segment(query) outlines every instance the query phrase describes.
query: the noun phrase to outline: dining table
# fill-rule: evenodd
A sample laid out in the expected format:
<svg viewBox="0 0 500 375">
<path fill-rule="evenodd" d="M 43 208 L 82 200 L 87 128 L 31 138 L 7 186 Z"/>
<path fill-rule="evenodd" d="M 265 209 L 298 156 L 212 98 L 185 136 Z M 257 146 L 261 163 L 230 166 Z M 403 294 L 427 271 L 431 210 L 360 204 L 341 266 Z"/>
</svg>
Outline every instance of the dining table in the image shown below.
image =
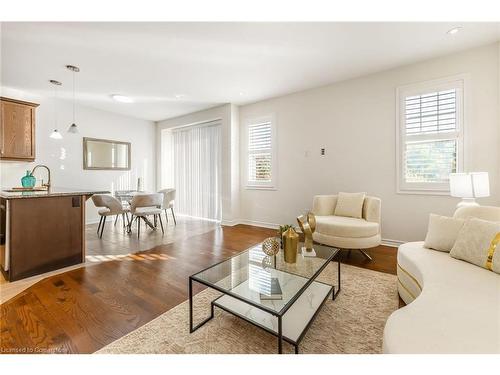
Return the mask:
<svg viewBox="0 0 500 375">
<path fill-rule="evenodd" d="M 116 190 L 113 195 L 122 202 L 126 202 L 129 206 L 133 198 L 138 195 L 142 195 L 153 194 L 153 192 L 146 191 L 140 190 Z M 144 221 L 151 229 L 156 230 L 156 226 L 145 216 L 140 216 Z M 127 232 L 130 233 L 133 220 L 130 220 L 127 226 Z"/>
</svg>

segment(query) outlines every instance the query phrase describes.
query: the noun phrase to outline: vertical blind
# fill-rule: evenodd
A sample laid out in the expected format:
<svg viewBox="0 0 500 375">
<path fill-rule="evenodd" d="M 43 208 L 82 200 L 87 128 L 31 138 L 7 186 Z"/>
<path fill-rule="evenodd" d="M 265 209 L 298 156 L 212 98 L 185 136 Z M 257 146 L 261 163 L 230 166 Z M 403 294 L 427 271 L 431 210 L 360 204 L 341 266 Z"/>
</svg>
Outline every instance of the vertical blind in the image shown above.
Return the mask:
<svg viewBox="0 0 500 375">
<path fill-rule="evenodd" d="M 407 96 L 404 101 L 405 131 L 404 174 L 405 182 L 412 183 L 447 183 L 450 174 L 457 171 L 458 130 L 457 109 L 457 89 L 446 90 L 426 93 L 421 95 Z"/>
<path fill-rule="evenodd" d="M 248 127 L 248 183 L 253 184 L 268 184 L 272 182 L 272 126 L 271 122 L 260 122 L 262 123 L 250 124 Z"/>
<path fill-rule="evenodd" d="M 172 133 L 174 176 L 174 185 L 177 190 L 176 207 L 178 213 L 190 216 L 221 221 L 221 126 L 217 123 L 208 125 L 188 127 L 176 129 Z"/>
</svg>

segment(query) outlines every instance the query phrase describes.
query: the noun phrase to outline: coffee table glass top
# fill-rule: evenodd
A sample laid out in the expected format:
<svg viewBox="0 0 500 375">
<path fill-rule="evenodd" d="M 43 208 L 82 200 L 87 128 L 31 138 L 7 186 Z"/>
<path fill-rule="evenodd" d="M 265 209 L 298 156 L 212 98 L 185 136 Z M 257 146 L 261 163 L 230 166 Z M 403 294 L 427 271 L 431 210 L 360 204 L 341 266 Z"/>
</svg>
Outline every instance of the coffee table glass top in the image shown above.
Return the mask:
<svg viewBox="0 0 500 375">
<path fill-rule="evenodd" d="M 285 263 L 283 249 L 276 256 L 275 266 L 272 258 L 263 253 L 261 243 L 247 250 L 220 263 L 214 265 L 192 276 L 194 280 L 198 281 L 235 297 L 262 307 L 266 310 L 278 313 L 298 295 L 302 293 L 307 283 L 321 272 L 337 253 L 339 249 L 318 245 L 313 245 L 317 257 L 303 257 L 299 251 L 295 263 Z M 282 299 L 267 300 L 261 298 L 261 294 L 265 296 L 270 294 L 272 279 L 278 279 L 282 294 Z M 300 249 L 303 244 L 298 244 Z"/>
</svg>

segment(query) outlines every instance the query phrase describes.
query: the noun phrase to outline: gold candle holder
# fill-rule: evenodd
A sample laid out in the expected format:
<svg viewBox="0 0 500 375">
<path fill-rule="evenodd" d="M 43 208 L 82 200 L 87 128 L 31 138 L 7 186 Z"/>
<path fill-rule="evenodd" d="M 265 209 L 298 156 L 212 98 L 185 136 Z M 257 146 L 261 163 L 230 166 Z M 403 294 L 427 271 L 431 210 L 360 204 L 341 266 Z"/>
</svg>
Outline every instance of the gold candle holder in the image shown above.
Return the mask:
<svg viewBox="0 0 500 375">
<path fill-rule="evenodd" d="M 297 258 L 297 252 L 299 236 L 293 228 L 289 228 L 283 235 L 284 245 L 284 259 L 286 263 L 295 263 Z"/>
</svg>

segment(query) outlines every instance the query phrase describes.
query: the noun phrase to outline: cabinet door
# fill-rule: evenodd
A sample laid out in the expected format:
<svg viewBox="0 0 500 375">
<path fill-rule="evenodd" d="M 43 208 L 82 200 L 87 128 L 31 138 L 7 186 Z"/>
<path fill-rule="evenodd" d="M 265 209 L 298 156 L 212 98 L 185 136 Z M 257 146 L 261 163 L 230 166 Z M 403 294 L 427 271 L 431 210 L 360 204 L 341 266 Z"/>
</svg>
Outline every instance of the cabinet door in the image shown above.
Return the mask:
<svg viewBox="0 0 500 375">
<path fill-rule="evenodd" d="M 10 218 L 9 225 L 9 255 L 10 259 L 9 278 L 11 282 L 23 278 L 83 262 L 84 238 L 84 208 L 85 202 L 81 196 L 62 196 L 58 197 L 12 199 L 9 203 Z"/>
<path fill-rule="evenodd" d="M 34 120 L 35 112 L 33 107 L 15 103 L 2 101 L 1 104 L 1 143 L 0 156 L 5 159 L 33 160 L 35 157 Z"/>
</svg>

